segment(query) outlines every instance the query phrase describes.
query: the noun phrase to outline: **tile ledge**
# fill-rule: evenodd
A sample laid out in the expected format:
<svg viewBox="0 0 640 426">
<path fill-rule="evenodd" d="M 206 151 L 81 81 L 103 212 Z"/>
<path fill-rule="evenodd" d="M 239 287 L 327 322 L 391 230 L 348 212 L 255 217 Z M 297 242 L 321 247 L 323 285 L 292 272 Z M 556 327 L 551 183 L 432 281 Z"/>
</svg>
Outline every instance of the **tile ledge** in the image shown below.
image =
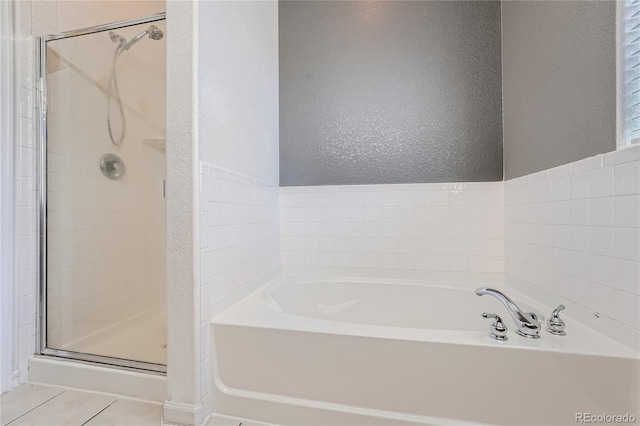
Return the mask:
<svg viewBox="0 0 640 426">
<path fill-rule="evenodd" d="M 598 154 L 598 155 L 579 160 L 571 163 L 572 174 L 576 174 L 589 171 L 598 169 L 603 167 L 603 154 Z"/>
<path fill-rule="evenodd" d="M 640 160 L 640 144 L 636 144 L 634 145 L 626 146 L 610 152 L 603 154 L 603 158 L 604 166 L 611 166 Z"/>
</svg>

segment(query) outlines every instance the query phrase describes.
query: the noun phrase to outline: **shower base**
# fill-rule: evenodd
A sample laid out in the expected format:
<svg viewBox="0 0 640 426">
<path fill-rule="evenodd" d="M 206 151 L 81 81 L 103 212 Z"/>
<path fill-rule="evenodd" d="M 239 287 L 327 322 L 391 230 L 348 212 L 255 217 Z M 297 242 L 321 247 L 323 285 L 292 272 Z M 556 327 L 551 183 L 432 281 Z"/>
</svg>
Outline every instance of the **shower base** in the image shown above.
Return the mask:
<svg viewBox="0 0 640 426">
<path fill-rule="evenodd" d="M 153 401 L 163 402 L 166 398 L 166 376 L 162 373 L 134 370 L 47 355 L 37 355 L 29 360 L 29 382 L 123 395 Z M 166 306 L 159 306 L 148 310 L 72 342 L 59 349 L 87 354 L 98 355 L 157 364 L 166 364 Z"/>
<path fill-rule="evenodd" d="M 147 362 L 157 364 L 166 364 L 167 350 L 166 306 L 158 306 L 122 321 L 83 338 L 79 339 L 61 347 L 62 350 Z"/>
</svg>

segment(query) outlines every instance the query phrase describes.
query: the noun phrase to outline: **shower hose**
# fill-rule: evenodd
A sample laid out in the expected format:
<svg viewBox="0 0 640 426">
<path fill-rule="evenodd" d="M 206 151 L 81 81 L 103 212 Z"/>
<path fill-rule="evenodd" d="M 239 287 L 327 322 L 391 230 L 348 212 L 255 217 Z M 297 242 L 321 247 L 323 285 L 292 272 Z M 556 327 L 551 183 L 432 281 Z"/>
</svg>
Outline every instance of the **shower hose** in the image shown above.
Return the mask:
<svg viewBox="0 0 640 426">
<path fill-rule="evenodd" d="M 117 146 L 121 145 L 126 133 L 126 120 L 122 103 L 119 92 L 116 71 L 116 65 L 119 57 L 125 49 L 123 48 L 124 43 L 120 42 L 114 52 L 110 77 L 107 92 L 107 126 L 110 139 L 113 145 Z M 121 129 L 118 136 L 114 138 L 114 133 L 111 120 L 111 105 L 113 96 L 114 97 L 121 117 Z"/>
</svg>

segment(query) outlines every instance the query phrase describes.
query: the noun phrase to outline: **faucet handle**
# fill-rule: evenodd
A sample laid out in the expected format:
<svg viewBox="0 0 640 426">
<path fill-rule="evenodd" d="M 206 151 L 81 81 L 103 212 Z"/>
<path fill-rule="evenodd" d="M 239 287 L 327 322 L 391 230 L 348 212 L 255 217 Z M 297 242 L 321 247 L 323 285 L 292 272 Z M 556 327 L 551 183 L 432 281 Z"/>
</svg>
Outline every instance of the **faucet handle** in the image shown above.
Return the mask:
<svg viewBox="0 0 640 426">
<path fill-rule="evenodd" d="M 564 332 L 565 326 L 565 322 L 559 317 L 560 311 L 566 309 L 565 305 L 561 304 L 553 311 L 550 317 L 547 321 L 547 327 L 548 325 L 547 331 L 552 334 L 562 336 L 566 335 L 565 330 Z"/>
<path fill-rule="evenodd" d="M 503 341 L 508 340 L 507 333 L 507 326 L 503 323 L 501 317 L 494 313 L 485 313 L 481 314 L 483 318 L 491 318 L 495 319 L 490 326 L 490 337 L 496 340 Z"/>
</svg>

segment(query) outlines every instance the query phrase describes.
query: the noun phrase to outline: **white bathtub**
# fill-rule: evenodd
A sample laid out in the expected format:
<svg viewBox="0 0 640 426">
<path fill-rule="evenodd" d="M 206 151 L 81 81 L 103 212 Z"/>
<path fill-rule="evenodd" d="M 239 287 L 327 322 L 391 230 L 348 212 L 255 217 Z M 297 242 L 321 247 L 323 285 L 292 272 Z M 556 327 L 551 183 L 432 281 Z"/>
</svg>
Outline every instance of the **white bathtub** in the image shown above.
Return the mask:
<svg viewBox="0 0 640 426">
<path fill-rule="evenodd" d="M 283 277 L 212 320 L 214 411 L 221 414 L 280 424 L 303 425 L 472 424 L 575 424 L 576 413 L 632 414 L 640 419 L 640 363 L 637 352 L 588 328 L 566 316 L 567 337 L 554 336 L 542 330 L 540 340 L 526 339 L 515 334 L 515 325 L 501 304 L 489 296 L 477 297 L 472 290 L 485 284 L 462 283 L 416 283 L 364 280 L 311 280 L 307 277 Z M 489 320 L 480 317 L 484 311 L 499 313 L 510 330 L 508 342 L 499 342 L 489 338 Z M 505 292 L 522 308 L 546 316 L 552 310 L 513 290 L 491 285 Z"/>
</svg>

